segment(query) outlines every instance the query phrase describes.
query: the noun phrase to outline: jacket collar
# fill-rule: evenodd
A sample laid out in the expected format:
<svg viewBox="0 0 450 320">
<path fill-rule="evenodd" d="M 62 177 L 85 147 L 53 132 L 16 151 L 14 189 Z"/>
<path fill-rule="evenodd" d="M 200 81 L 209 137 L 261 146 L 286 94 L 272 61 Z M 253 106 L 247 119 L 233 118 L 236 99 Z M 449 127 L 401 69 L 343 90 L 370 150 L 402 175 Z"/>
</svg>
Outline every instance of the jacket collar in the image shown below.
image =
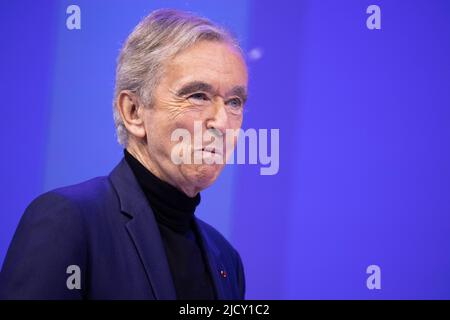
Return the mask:
<svg viewBox="0 0 450 320">
<path fill-rule="evenodd" d="M 146 198 L 129 166 L 123 158 L 116 168 L 110 173 L 110 178 L 119 198 L 121 212 L 131 218 L 125 225 L 139 255 L 156 299 L 176 299 L 176 294 L 160 233 L 151 208 L 148 204 Z"/>
</svg>

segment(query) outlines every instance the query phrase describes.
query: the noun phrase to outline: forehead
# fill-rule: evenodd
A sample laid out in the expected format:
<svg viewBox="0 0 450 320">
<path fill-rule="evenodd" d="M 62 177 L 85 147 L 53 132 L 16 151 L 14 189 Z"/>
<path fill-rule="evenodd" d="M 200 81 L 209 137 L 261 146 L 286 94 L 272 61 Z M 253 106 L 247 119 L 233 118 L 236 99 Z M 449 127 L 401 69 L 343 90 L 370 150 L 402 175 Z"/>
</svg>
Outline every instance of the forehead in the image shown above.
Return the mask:
<svg viewBox="0 0 450 320">
<path fill-rule="evenodd" d="M 210 84 L 215 87 L 226 89 L 235 86 L 241 86 L 246 87 L 248 79 L 246 66 L 239 52 L 228 44 L 219 42 L 202 41 L 181 52 L 166 65 L 165 80 L 169 86 L 178 86 L 190 81 L 202 81 Z"/>
</svg>

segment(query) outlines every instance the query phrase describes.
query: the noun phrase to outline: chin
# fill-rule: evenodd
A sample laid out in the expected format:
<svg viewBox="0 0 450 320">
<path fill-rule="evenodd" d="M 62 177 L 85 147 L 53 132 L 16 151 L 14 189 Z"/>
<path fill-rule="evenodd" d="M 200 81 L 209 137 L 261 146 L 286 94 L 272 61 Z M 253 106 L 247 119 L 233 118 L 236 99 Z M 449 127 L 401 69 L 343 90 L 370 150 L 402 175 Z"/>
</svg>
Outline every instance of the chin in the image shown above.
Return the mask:
<svg viewBox="0 0 450 320">
<path fill-rule="evenodd" d="M 201 190 L 205 189 L 214 183 L 223 169 L 223 165 L 213 164 L 210 165 L 206 164 L 199 165 L 195 165 L 193 172 L 190 172 L 189 176 L 191 181 Z"/>
</svg>

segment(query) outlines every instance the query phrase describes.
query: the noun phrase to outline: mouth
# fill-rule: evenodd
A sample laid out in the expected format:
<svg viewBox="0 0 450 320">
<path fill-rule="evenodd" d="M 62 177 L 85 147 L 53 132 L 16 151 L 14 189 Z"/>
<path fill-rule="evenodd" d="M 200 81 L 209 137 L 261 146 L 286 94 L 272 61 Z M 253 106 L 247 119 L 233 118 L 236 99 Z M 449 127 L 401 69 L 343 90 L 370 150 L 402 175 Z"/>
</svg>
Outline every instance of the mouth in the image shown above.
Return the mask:
<svg viewBox="0 0 450 320">
<path fill-rule="evenodd" d="M 210 148 L 207 147 L 200 149 L 200 151 L 205 152 L 212 153 L 210 154 L 222 156 L 222 153 L 216 151 L 215 148 Z"/>
</svg>

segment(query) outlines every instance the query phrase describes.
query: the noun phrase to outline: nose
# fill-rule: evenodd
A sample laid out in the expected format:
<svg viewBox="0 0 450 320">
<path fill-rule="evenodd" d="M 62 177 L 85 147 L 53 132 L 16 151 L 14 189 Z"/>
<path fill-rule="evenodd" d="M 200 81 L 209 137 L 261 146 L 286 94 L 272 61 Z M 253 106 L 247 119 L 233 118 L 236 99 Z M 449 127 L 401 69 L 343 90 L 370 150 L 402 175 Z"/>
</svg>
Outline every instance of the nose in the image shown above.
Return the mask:
<svg viewBox="0 0 450 320">
<path fill-rule="evenodd" d="M 211 129 L 217 131 L 217 134 L 224 135 L 228 125 L 228 116 L 224 103 L 221 101 L 217 101 L 217 102 L 212 105 L 214 106 L 211 106 L 210 111 L 206 120 L 206 127 L 207 129 Z"/>
</svg>

